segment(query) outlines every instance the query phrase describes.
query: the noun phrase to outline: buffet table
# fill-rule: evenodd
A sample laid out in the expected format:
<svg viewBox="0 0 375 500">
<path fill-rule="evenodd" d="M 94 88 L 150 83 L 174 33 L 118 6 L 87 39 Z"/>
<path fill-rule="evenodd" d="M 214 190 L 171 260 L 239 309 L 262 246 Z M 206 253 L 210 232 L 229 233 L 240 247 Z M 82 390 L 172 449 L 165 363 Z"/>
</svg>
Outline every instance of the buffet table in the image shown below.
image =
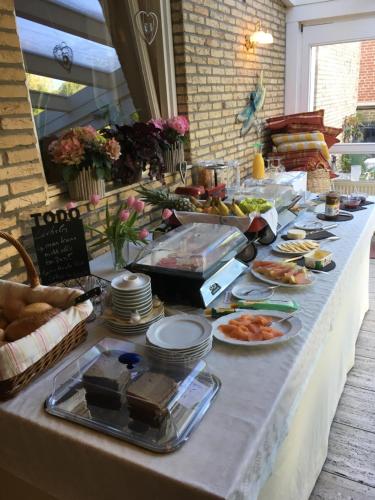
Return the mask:
<svg viewBox="0 0 375 500">
<path fill-rule="evenodd" d="M 369 246 L 375 227 L 375 204 L 354 214 L 353 220 L 341 223 L 332 231 L 342 239 L 323 245 L 332 249 L 337 267 L 328 274 L 316 274 L 314 285 L 301 289 L 279 288 L 274 298 L 293 298 L 301 305 L 297 314 L 304 323 L 301 334 L 283 345 L 257 348 L 242 347 L 216 342 L 207 358 L 208 368 L 222 380 L 222 387 L 214 403 L 187 443 L 179 451 L 166 455 L 157 455 L 115 439 L 47 415 L 43 409 L 43 401 L 51 393 L 54 374 L 103 336 L 112 336 L 100 321 L 89 325 L 89 339 L 56 367 L 37 380 L 11 401 L 0 404 L 0 421 L 1 443 L 0 466 L 3 470 L 0 484 L 9 484 L 9 473 L 23 481 L 28 500 L 42 500 L 46 499 L 109 500 L 121 498 L 148 499 L 226 499 L 297 500 L 308 499 L 326 457 L 329 430 L 348 372 L 353 365 L 356 338 L 368 306 Z M 269 255 L 270 248 L 260 248 L 258 258 L 263 259 Z M 95 275 L 104 261 L 100 260 L 92 269 Z M 254 280 L 249 273 L 239 280 Z M 134 342 L 143 342 L 135 337 Z"/>
</svg>

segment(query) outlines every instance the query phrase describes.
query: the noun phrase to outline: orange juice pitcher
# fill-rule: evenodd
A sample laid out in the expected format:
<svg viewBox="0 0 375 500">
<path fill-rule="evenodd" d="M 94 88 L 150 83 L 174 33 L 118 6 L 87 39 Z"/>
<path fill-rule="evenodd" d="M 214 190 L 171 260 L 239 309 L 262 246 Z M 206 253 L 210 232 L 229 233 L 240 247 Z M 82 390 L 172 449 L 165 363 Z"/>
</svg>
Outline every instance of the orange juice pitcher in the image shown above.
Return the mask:
<svg viewBox="0 0 375 500">
<path fill-rule="evenodd" d="M 260 151 L 261 145 L 257 144 L 256 143 L 257 151 L 255 154 L 253 162 L 252 177 L 255 179 L 263 179 L 265 176 L 265 169 L 264 160 L 261 152 Z"/>
</svg>

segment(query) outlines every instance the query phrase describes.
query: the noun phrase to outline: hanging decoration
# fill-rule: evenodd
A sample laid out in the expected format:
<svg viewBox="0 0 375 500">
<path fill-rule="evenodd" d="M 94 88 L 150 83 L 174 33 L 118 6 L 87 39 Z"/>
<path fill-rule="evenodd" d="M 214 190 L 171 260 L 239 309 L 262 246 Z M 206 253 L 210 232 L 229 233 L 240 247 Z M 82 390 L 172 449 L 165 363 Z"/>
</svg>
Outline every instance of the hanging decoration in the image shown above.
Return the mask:
<svg viewBox="0 0 375 500">
<path fill-rule="evenodd" d="M 65 42 L 61 42 L 61 43 L 56 45 L 53 50 L 53 55 L 56 61 L 68 72 L 70 72 L 73 64 L 73 52 L 72 48 L 68 46 Z"/>
<path fill-rule="evenodd" d="M 155 12 L 151 11 L 139 10 L 135 15 L 135 20 L 137 28 L 143 40 L 149 45 L 151 45 L 155 39 L 158 29 L 159 23 L 158 18 Z"/>
<path fill-rule="evenodd" d="M 248 102 L 244 108 L 237 116 L 237 121 L 242 123 L 242 127 L 240 132 L 240 136 L 243 137 L 248 133 L 252 126 L 256 117 L 256 113 L 261 110 L 264 104 L 266 92 L 266 88 L 263 84 L 263 71 L 261 71 L 257 85 L 255 91 L 250 92 Z"/>
</svg>

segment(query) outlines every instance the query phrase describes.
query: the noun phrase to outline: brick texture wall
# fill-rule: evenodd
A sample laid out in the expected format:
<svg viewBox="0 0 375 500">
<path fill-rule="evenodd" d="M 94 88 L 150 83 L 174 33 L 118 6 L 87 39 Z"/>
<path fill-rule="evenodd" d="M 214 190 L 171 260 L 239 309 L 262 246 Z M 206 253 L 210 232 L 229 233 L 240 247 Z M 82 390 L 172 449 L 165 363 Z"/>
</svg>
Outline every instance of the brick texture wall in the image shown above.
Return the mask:
<svg viewBox="0 0 375 500">
<path fill-rule="evenodd" d="M 46 201 L 45 184 L 43 170 L 40 160 L 28 94 L 25 84 L 25 73 L 22 56 L 16 31 L 13 0 L 1 0 L 0 5 L 0 230 L 8 232 L 18 239 L 21 235 L 20 216 L 25 210 L 44 205 Z M 25 274 L 19 271 L 22 265 L 15 249 L 0 239 L 0 278 L 18 274 L 20 280 L 25 278 Z"/>
<path fill-rule="evenodd" d="M 179 112 L 188 114 L 191 125 L 189 158 L 193 162 L 199 159 L 223 158 L 227 160 L 236 159 L 240 161 L 243 175 L 250 172 L 254 150 L 252 146 L 257 138 L 253 128 L 244 138 L 240 137 L 240 124 L 235 123 L 235 117 L 243 109 L 250 91 L 254 90 L 260 70 L 264 70 L 264 82 L 267 88 L 267 93 L 264 108 L 258 115 L 262 119 L 284 113 L 285 31 L 285 8 L 280 0 L 207 0 L 203 2 L 196 0 L 171 0 L 174 40 L 178 102 Z M 255 51 L 247 51 L 244 46 L 245 36 L 254 32 L 256 20 L 261 20 L 264 29 L 273 33 L 274 45 L 256 47 Z"/>
<path fill-rule="evenodd" d="M 315 96 L 314 109 L 325 109 L 325 125 L 336 127 L 341 127 L 345 116 L 356 113 L 358 92 L 360 53 L 360 42 L 337 44 L 317 47 L 316 52 Z"/>
<path fill-rule="evenodd" d="M 361 51 L 360 66 L 359 81 L 358 102 L 361 103 L 365 102 L 368 103 L 370 102 L 375 103 L 375 40 L 370 40 L 361 42 Z"/>
</svg>

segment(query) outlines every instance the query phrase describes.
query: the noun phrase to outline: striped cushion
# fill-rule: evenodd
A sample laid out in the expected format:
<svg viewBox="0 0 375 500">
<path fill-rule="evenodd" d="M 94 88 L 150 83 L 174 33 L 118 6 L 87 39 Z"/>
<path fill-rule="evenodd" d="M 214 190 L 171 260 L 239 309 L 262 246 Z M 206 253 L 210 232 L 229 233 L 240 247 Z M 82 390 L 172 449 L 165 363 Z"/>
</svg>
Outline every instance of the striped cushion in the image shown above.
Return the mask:
<svg viewBox="0 0 375 500">
<path fill-rule="evenodd" d="M 319 131 L 323 133 L 325 141 L 329 149 L 335 144 L 340 142 L 337 136 L 343 132 L 342 128 L 329 127 L 325 126 L 321 127 L 313 127 L 308 124 L 291 124 L 286 127 L 286 132 L 290 133 L 305 132 L 312 132 Z"/>
<path fill-rule="evenodd" d="M 270 118 L 266 120 L 268 128 L 272 130 L 280 130 L 285 128 L 291 124 L 303 124 L 315 127 L 324 127 L 323 121 L 324 119 L 324 110 L 320 110 L 316 111 L 286 115 Z"/>
<path fill-rule="evenodd" d="M 280 134 L 276 134 L 272 135 L 272 139 L 275 145 L 278 146 L 284 143 L 304 142 L 309 141 L 320 141 L 320 142 L 324 141 L 324 135 L 320 132 L 306 132 L 302 133 L 296 133 Z"/>
<path fill-rule="evenodd" d="M 327 162 L 330 158 L 330 157 L 327 145 L 324 141 L 308 141 L 302 142 L 283 143 L 276 148 L 278 152 L 301 151 L 316 149 L 320 150 Z"/>
</svg>

